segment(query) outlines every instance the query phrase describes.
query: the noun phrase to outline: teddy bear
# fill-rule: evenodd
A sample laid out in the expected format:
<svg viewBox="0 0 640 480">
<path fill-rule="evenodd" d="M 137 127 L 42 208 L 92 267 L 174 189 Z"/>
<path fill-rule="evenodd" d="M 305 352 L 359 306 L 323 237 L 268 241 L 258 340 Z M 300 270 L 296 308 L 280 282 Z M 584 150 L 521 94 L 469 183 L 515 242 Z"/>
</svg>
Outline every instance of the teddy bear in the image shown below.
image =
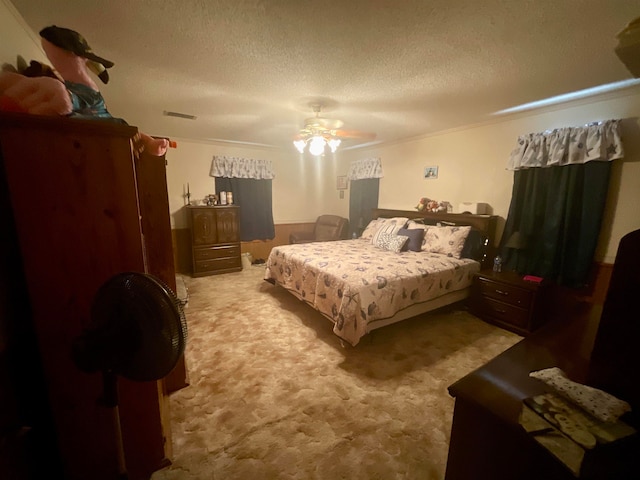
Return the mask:
<svg viewBox="0 0 640 480">
<path fill-rule="evenodd" d="M 73 30 L 53 25 L 40 30 L 42 46 L 48 59 L 61 78 L 46 76 L 31 78 L 16 72 L 4 71 L 0 73 L 0 110 L 20 112 L 42 115 L 60 115 L 81 118 L 101 119 L 126 124 L 124 120 L 113 116 L 107 111 L 106 105 L 97 85 L 89 73 L 93 71 L 104 84 L 109 82 L 108 68 L 113 67 L 114 63 L 96 55 L 91 49 L 83 36 Z M 155 138 L 140 132 L 140 137 L 143 149 L 153 155 L 162 156 L 169 146 L 175 147 L 175 143 L 165 138 Z"/>
</svg>

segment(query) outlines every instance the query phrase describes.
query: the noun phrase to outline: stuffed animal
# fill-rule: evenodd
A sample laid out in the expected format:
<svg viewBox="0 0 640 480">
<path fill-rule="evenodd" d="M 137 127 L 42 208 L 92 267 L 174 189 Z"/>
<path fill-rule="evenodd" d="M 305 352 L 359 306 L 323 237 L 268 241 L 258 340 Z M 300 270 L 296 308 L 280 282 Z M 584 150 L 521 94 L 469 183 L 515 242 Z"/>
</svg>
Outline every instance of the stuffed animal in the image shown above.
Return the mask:
<svg viewBox="0 0 640 480">
<path fill-rule="evenodd" d="M 93 71 L 104 84 L 110 80 L 107 69 L 113 67 L 113 63 L 93 53 L 85 39 L 78 32 L 53 25 L 40 30 L 42 46 L 48 59 L 63 81 L 56 78 L 44 77 L 30 78 L 15 72 L 3 71 L 0 75 L 0 110 L 18 111 L 42 115 L 61 115 L 82 118 L 97 118 L 127 124 L 123 119 L 113 117 L 108 111 L 103 98 L 96 84 L 89 73 Z M 144 150 L 153 155 L 163 155 L 169 146 L 176 145 L 165 138 L 155 138 L 140 132 L 140 136 Z"/>
<path fill-rule="evenodd" d="M 426 206 L 430 200 L 430 199 L 424 197 L 420 199 L 417 206 L 415 207 L 419 212 L 424 211 L 428 211 L 426 210 Z"/>
<path fill-rule="evenodd" d="M 424 197 L 420 199 L 418 204 L 415 208 L 420 212 L 438 213 L 443 212 L 449 212 L 450 203 L 447 201 L 442 201 L 432 200 L 428 198 Z"/>
</svg>

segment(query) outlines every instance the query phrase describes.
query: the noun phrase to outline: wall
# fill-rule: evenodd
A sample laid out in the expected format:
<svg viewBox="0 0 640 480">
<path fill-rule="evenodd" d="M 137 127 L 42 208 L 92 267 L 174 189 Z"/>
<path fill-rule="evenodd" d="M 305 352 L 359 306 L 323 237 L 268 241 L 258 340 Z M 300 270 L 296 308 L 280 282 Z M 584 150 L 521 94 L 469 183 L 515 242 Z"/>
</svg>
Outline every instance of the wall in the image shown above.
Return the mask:
<svg viewBox="0 0 640 480">
<path fill-rule="evenodd" d="M 186 228 L 186 219 L 182 208 L 186 203 L 184 196 L 188 182 L 192 201 L 203 199 L 206 194 L 214 193 L 214 180 L 209 174 L 212 159 L 215 154 L 236 157 L 272 160 L 276 176 L 273 181 L 273 207 L 274 223 L 280 224 L 312 222 L 321 214 L 328 213 L 348 216 L 348 196 L 341 200 L 336 185 L 336 175 L 345 175 L 348 164 L 330 155 L 320 158 L 299 155 L 292 145 L 290 150 L 241 146 L 217 143 L 201 143 L 186 139 L 171 139 L 177 141 L 178 145 L 176 149 L 170 149 L 166 156 L 168 164 L 167 172 L 170 208 L 173 228 L 177 229 Z M 338 171 L 338 164 L 342 169 Z"/>
<path fill-rule="evenodd" d="M 602 230 L 595 257 L 599 261 L 610 263 L 614 260 L 619 240 L 625 234 L 640 227 L 640 215 L 636 212 L 640 201 L 640 129 L 638 121 L 640 114 L 640 88 L 636 86 L 618 92 L 528 113 L 515 115 L 489 123 L 393 144 L 348 152 L 343 161 L 377 156 L 382 159 L 384 176 L 380 183 L 379 207 L 384 208 L 413 209 L 421 197 L 450 201 L 455 206 L 464 201 L 486 202 L 492 207 L 492 213 L 501 217 L 498 229 L 501 234 L 510 204 L 513 173 L 505 169 L 518 135 L 566 126 L 577 126 L 594 121 L 615 118 L 623 119 L 622 132 L 625 149 L 625 160 L 614 162 Z M 424 166 L 439 165 L 438 179 L 423 179 Z"/>
<path fill-rule="evenodd" d="M 0 64 L 8 63 L 16 67 L 16 61 L 17 55 L 21 55 L 25 59 L 27 63 L 32 59 L 44 62 L 48 62 L 40 46 L 39 37 L 28 28 L 9 0 L 0 0 L 0 32 L 2 32 L 2 40 L 0 43 Z"/>
</svg>

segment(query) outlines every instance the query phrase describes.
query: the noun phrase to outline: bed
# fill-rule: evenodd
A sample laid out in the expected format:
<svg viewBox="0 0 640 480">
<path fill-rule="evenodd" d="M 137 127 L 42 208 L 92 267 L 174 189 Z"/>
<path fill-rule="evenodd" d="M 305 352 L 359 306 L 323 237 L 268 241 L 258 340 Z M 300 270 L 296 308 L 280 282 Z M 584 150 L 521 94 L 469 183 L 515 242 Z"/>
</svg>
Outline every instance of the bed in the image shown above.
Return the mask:
<svg viewBox="0 0 640 480">
<path fill-rule="evenodd" d="M 465 299 L 468 295 L 473 275 L 481 269 L 486 256 L 486 248 L 493 244 L 497 217 L 488 215 L 453 214 L 381 209 L 373 209 L 372 221 L 357 239 L 278 246 L 273 248 L 266 262 L 265 280 L 282 287 L 333 322 L 333 332 L 343 340 L 354 346 L 367 334 L 376 329 Z M 403 250 L 397 246 L 403 242 Z"/>
</svg>

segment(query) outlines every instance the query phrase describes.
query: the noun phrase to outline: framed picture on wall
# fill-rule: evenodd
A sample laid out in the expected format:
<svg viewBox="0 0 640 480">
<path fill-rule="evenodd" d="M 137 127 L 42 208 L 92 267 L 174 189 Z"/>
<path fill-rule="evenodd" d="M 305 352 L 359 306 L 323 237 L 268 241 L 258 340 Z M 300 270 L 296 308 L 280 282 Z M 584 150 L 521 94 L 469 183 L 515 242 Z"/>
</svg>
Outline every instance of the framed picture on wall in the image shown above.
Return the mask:
<svg viewBox="0 0 640 480">
<path fill-rule="evenodd" d="M 337 189 L 340 190 L 344 190 L 348 188 L 348 183 L 347 176 L 337 176 Z"/>
<path fill-rule="evenodd" d="M 438 177 L 438 166 L 429 166 L 424 168 L 424 178 L 427 179 L 437 179 Z"/>
</svg>

